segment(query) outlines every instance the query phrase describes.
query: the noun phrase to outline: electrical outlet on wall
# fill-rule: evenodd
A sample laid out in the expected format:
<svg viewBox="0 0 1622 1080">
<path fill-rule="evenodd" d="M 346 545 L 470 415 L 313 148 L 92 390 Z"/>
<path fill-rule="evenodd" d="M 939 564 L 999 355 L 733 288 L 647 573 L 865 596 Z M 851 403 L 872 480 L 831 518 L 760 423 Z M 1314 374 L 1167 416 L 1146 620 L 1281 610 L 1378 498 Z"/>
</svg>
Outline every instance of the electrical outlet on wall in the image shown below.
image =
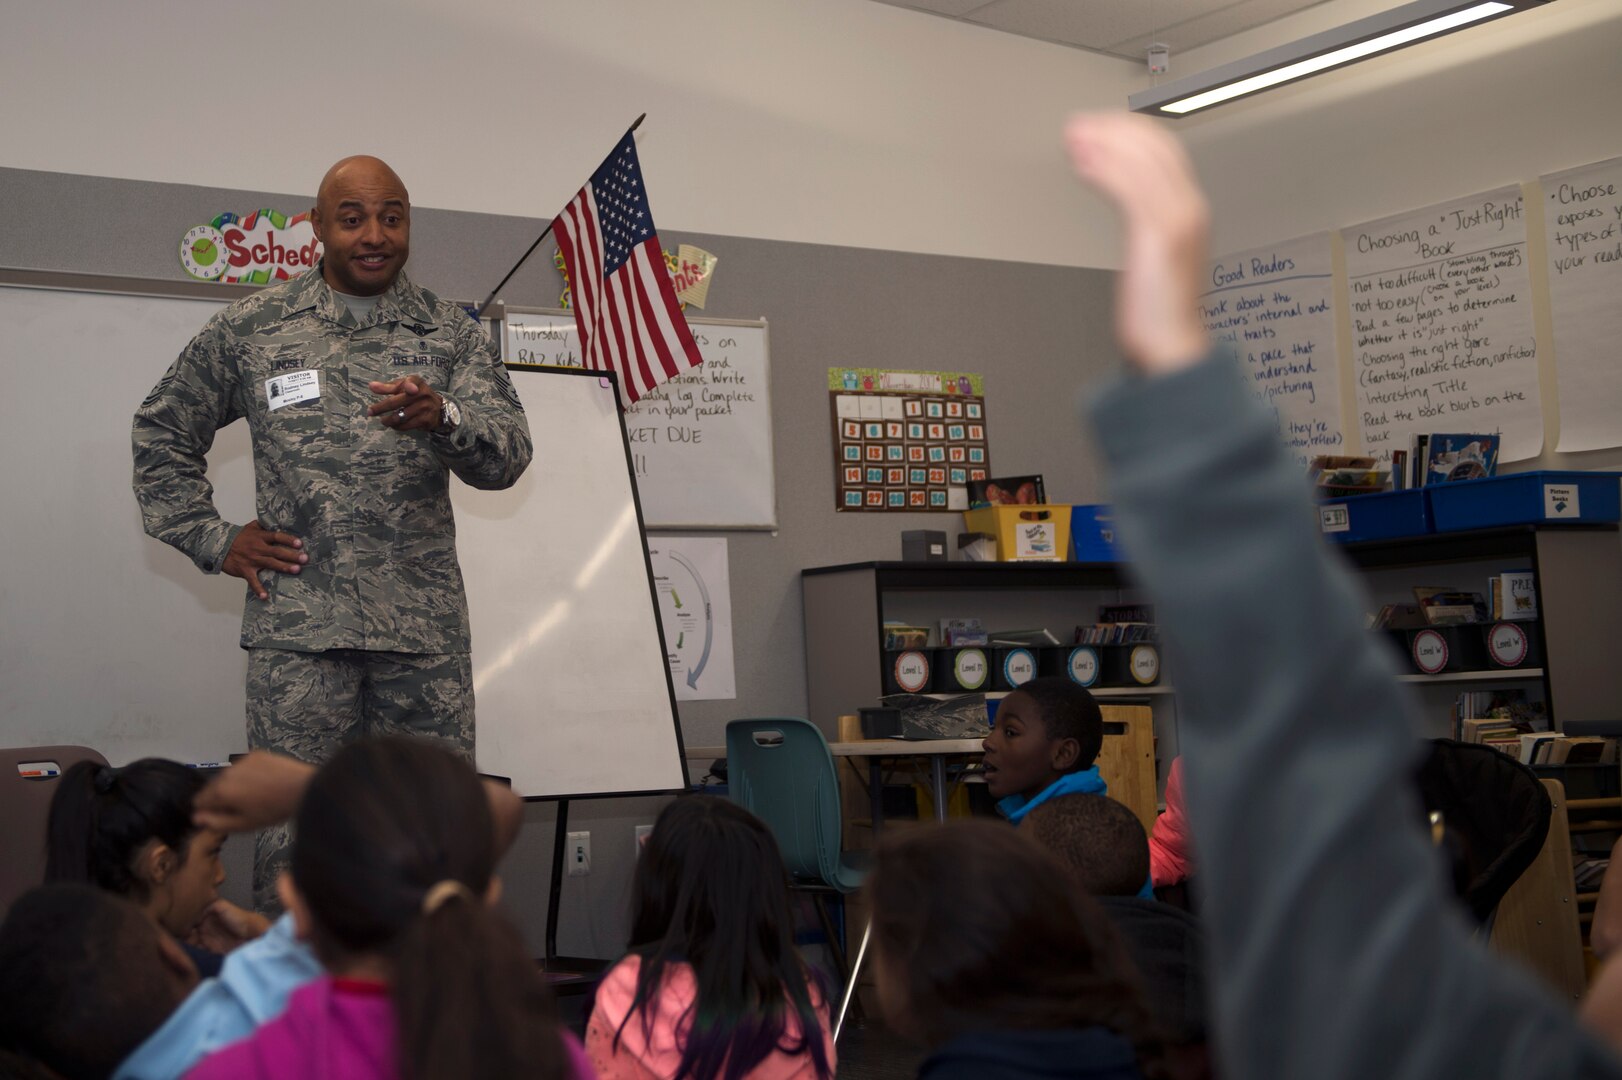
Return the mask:
<svg viewBox="0 0 1622 1080">
<path fill-rule="evenodd" d="M 640 858 L 653 829 L 652 824 L 642 824 L 634 827 L 635 844 L 633 858 Z"/>
<path fill-rule="evenodd" d="M 587 876 L 591 871 L 591 844 L 589 831 L 567 832 L 567 846 L 565 854 L 568 876 Z"/>
</svg>

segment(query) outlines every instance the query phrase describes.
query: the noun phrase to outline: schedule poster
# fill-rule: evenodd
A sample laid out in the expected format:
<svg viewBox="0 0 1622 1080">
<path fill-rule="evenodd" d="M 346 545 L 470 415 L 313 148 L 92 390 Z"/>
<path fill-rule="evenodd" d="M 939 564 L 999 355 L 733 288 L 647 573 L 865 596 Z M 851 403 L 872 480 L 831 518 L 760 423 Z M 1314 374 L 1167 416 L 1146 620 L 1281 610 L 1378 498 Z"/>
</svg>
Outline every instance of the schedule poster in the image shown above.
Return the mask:
<svg viewBox="0 0 1622 1080">
<path fill-rule="evenodd" d="M 991 477 L 983 380 L 979 374 L 841 367 L 829 369 L 830 404 L 833 426 L 836 508 L 842 511 L 891 512 L 961 511 L 968 508 L 967 483 Z"/>
</svg>

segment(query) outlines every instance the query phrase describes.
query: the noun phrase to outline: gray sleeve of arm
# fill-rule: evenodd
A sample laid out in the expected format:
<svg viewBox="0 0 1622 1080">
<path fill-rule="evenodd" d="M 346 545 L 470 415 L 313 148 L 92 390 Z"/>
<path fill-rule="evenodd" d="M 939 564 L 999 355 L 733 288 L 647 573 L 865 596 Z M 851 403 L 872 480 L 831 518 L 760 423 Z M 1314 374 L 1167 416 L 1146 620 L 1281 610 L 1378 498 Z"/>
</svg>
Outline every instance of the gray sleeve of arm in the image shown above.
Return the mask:
<svg viewBox="0 0 1622 1080">
<path fill-rule="evenodd" d="M 491 490 L 508 488 L 518 480 L 531 460 L 533 447 L 524 409 L 498 350 L 481 326 L 464 317 L 465 326 L 460 326 L 457 359 L 443 395 L 454 401 L 461 410 L 461 423 L 448 434 L 431 434 L 429 444 L 441 461 L 469 486 Z"/>
<path fill-rule="evenodd" d="M 1622 1067 L 1540 986 L 1477 946 L 1445 892 L 1439 861 L 1425 838 L 1411 770 L 1418 746 L 1409 702 L 1381 645 L 1362 629 L 1363 606 L 1351 575 L 1319 537 L 1301 473 L 1285 457 L 1273 416 L 1252 397 L 1232 359 L 1224 355 L 1172 377 L 1125 381 L 1100 397 L 1090 410 L 1112 474 L 1121 539 L 1165 629 L 1182 724 L 1187 809 L 1212 957 L 1211 972 L 1223 1072 L 1234 1076 L 1344 1078 L 1620 1076 Z"/>
<path fill-rule="evenodd" d="M 234 402 L 234 378 L 225 356 L 228 337 L 221 322 L 215 319 L 189 344 L 135 412 L 132 428 L 134 472 L 133 486 L 146 532 L 186 553 L 203 571 L 217 574 L 240 527 L 224 521 L 214 506 L 212 486 L 206 477 L 206 456 L 217 430 L 238 418 Z"/>
</svg>

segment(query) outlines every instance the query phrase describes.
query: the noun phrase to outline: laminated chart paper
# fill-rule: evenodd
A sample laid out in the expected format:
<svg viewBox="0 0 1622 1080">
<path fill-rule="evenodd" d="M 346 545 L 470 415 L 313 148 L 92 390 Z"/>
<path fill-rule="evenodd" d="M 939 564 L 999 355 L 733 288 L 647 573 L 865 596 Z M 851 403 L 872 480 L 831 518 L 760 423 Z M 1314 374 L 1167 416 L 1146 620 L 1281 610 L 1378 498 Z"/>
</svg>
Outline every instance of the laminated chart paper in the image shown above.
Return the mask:
<svg viewBox="0 0 1622 1080">
<path fill-rule="evenodd" d="M 1200 297 L 1202 319 L 1213 340 L 1225 342 L 1235 351 L 1252 392 L 1275 411 L 1282 437 L 1303 469 L 1313 456 L 1343 453 L 1333 302 L 1331 246 L 1327 232 L 1227 255 L 1213 261 L 1206 272 L 1210 289 Z"/>
<path fill-rule="evenodd" d="M 1622 336 L 1622 196 L 1622 157 L 1542 177 L 1554 354 L 1559 403 L 1559 452 L 1582 451 L 1622 445 L 1622 378 L 1618 377 L 1617 353 Z"/>
<path fill-rule="evenodd" d="M 1416 435 L 1438 431 L 1464 431 L 1501 435 L 1500 462 L 1538 457 L 1543 441 L 1522 192 L 1515 185 L 1342 230 L 1351 310 L 1357 422 L 1366 452 L 1388 462 L 1392 450 L 1409 450 Z"/>
</svg>

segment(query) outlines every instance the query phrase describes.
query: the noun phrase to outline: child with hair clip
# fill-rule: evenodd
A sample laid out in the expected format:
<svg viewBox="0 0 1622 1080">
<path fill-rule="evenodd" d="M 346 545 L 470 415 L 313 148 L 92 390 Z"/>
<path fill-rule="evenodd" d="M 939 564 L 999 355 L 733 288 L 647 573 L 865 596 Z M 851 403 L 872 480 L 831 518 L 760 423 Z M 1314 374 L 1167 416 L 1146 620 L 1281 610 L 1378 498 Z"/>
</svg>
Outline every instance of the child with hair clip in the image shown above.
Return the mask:
<svg viewBox="0 0 1622 1080">
<path fill-rule="evenodd" d="M 587 1049 L 603 1080 L 712 1080 L 826 1080 L 833 1075 L 836 1061 L 824 988 L 795 950 L 786 876 L 778 846 L 767 826 L 729 800 L 693 795 L 673 802 L 660 814 L 637 865 L 633 883 L 633 918 L 629 955 L 607 973 L 599 986 L 587 1030 Z"/>
<path fill-rule="evenodd" d="M 189 1076 L 201 1080 L 298 1078 L 321 1076 L 384 1080 L 510 1080 L 589 1080 L 593 1075 L 577 1043 L 560 1029 L 551 994 L 513 926 L 492 908 L 501 893 L 495 866 L 503 848 L 486 788 L 465 761 L 432 742 L 393 737 L 347 745 L 313 776 L 298 805 L 290 872 L 280 879 L 279 892 L 301 935 L 309 940 L 329 974 L 295 992 L 281 1016 L 202 1062 Z"/>
<path fill-rule="evenodd" d="M 48 817 L 46 882 L 83 882 L 129 899 L 183 945 L 203 977 L 218 974 L 225 951 L 264 932 L 270 924 L 263 916 L 243 910 L 218 898 L 218 887 L 226 878 L 220 859 L 225 834 L 193 823 L 194 799 L 206 781 L 198 771 L 173 761 L 148 757 L 119 769 L 87 761 L 72 765 L 57 782 Z"/>
<path fill-rule="evenodd" d="M 1075 882 L 1069 870 L 1023 832 L 981 819 L 900 831 L 883 838 L 865 891 L 872 907 L 872 948 L 878 997 L 887 1025 L 930 1051 L 918 1073 L 920 1080 L 1133 1080 L 1165 1077 L 1161 1046 L 1127 954 L 1104 911 Z"/>
</svg>

